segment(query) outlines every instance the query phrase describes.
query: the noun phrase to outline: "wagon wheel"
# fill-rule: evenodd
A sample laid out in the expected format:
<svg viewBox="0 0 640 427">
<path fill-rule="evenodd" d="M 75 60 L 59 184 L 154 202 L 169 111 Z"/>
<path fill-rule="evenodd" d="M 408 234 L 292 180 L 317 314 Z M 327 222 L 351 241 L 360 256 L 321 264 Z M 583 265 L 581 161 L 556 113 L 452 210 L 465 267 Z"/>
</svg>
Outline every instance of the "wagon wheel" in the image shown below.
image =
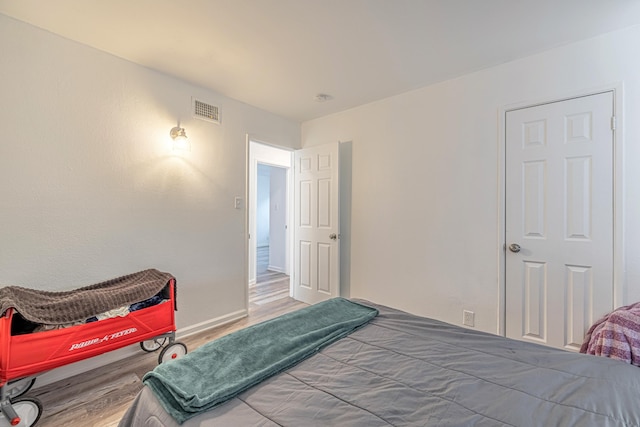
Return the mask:
<svg viewBox="0 0 640 427">
<path fill-rule="evenodd" d="M 34 398 L 24 398 L 12 402 L 11 405 L 17 416 L 9 421 L 4 413 L 0 416 L 0 427 L 6 427 L 12 426 L 21 427 L 34 427 L 40 418 L 43 409 L 40 401 Z"/>
<path fill-rule="evenodd" d="M 153 339 L 140 342 L 140 346 L 144 351 L 148 352 L 152 352 L 156 351 L 160 348 L 166 343 L 167 339 L 167 337 L 158 337 L 160 338 L 155 338 Z"/>
<path fill-rule="evenodd" d="M 170 344 L 163 349 L 159 355 L 158 362 L 160 364 L 169 361 L 177 359 L 187 354 L 187 349 L 186 345 L 180 342 L 175 342 Z"/>
<path fill-rule="evenodd" d="M 36 377 L 27 377 L 11 381 L 7 385 L 7 389 L 6 394 L 9 399 L 14 399 L 27 393 L 32 387 L 36 381 Z"/>
</svg>

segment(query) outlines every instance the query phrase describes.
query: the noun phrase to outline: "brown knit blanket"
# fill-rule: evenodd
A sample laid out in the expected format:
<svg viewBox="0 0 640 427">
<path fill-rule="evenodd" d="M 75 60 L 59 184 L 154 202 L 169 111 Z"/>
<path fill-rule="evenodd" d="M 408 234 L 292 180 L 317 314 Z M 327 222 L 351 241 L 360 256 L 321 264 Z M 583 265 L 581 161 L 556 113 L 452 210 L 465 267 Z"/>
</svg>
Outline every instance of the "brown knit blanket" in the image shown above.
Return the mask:
<svg viewBox="0 0 640 427">
<path fill-rule="evenodd" d="M 68 291 L 56 292 L 30 289 L 17 286 L 8 286 L 0 289 L 0 313 L 4 314 L 8 308 L 13 307 L 26 319 L 35 323 L 54 325 L 85 321 L 86 319 L 104 312 L 133 304 L 150 298 L 159 293 L 174 276 L 151 268 L 143 271 L 120 277 L 96 284 Z"/>
</svg>

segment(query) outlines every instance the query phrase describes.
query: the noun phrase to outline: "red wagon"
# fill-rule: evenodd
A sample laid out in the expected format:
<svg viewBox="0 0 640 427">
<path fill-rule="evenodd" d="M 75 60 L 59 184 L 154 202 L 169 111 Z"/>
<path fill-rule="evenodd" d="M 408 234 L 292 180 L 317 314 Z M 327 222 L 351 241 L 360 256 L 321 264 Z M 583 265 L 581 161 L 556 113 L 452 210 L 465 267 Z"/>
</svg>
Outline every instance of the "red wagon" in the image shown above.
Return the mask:
<svg viewBox="0 0 640 427">
<path fill-rule="evenodd" d="M 158 358 L 158 364 L 185 355 L 187 351 L 185 344 L 175 341 L 175 309 L 176 281 L 171 277 L 161 292 L 165 298 L 161 303 L 130 312 L 125 317 L 115 317 L 60 329 L 16 335 L 12 330 L 12 324 L 17 315 L 16 309 L 10 308 L 5 311 L 0 318 L 0 427 L 9 426 L 29 427 L 36 424 L 42 412 L 42 405 L 36 398 L 21 398 L 32 387 L 38 374 L 133 344 L 139 343 L 143 350 L 150 352 L 163 348 Z"/>
</svg>

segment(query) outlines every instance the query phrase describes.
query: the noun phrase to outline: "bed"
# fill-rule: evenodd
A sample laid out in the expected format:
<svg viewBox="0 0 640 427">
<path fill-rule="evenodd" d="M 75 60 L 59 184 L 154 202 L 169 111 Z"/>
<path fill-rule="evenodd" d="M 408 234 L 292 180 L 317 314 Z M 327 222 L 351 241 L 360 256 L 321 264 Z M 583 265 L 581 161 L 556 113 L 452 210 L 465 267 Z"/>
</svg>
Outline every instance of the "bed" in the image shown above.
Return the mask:
<svg viewBox="0 0 640 427">
<path fill-rule="evenodd" d="M 170 415 L 148 385 L 144 387 L 121 420 L 119 427 L 287 426 L 600 426 L 640 426 L 640 371 L 637 367 L 610 359 L 563 351 L 460 327 L 364 301 L 353 302 L 377 309 L 377 316 L 347 335 L 327 345 L 300 361 L 208 410 L 195 414 L 180 424 Z M 188 355 L 178 361 L 166 364 L 165 369 L 186 359 Z M 217 384 L 207 384 L 213 391 Z"/>
</svg>

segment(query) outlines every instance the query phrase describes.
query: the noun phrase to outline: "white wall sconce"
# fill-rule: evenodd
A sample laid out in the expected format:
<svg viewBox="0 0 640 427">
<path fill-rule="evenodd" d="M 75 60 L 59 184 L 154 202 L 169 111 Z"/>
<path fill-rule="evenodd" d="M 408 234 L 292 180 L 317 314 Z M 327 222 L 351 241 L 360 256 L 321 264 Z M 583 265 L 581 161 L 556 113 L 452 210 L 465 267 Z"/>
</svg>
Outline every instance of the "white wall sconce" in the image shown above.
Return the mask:
<svg viewBox="0 0 640 427">
<path fill-rule="evenodd" d="M 185 129 L 179 126 L 180 125 L 173 127 L 170 131 L 170 135 L 173 140 L 173 149 L 176 150 L 191 151 L 191 145 L 186 134 Z"/>
</svg>

